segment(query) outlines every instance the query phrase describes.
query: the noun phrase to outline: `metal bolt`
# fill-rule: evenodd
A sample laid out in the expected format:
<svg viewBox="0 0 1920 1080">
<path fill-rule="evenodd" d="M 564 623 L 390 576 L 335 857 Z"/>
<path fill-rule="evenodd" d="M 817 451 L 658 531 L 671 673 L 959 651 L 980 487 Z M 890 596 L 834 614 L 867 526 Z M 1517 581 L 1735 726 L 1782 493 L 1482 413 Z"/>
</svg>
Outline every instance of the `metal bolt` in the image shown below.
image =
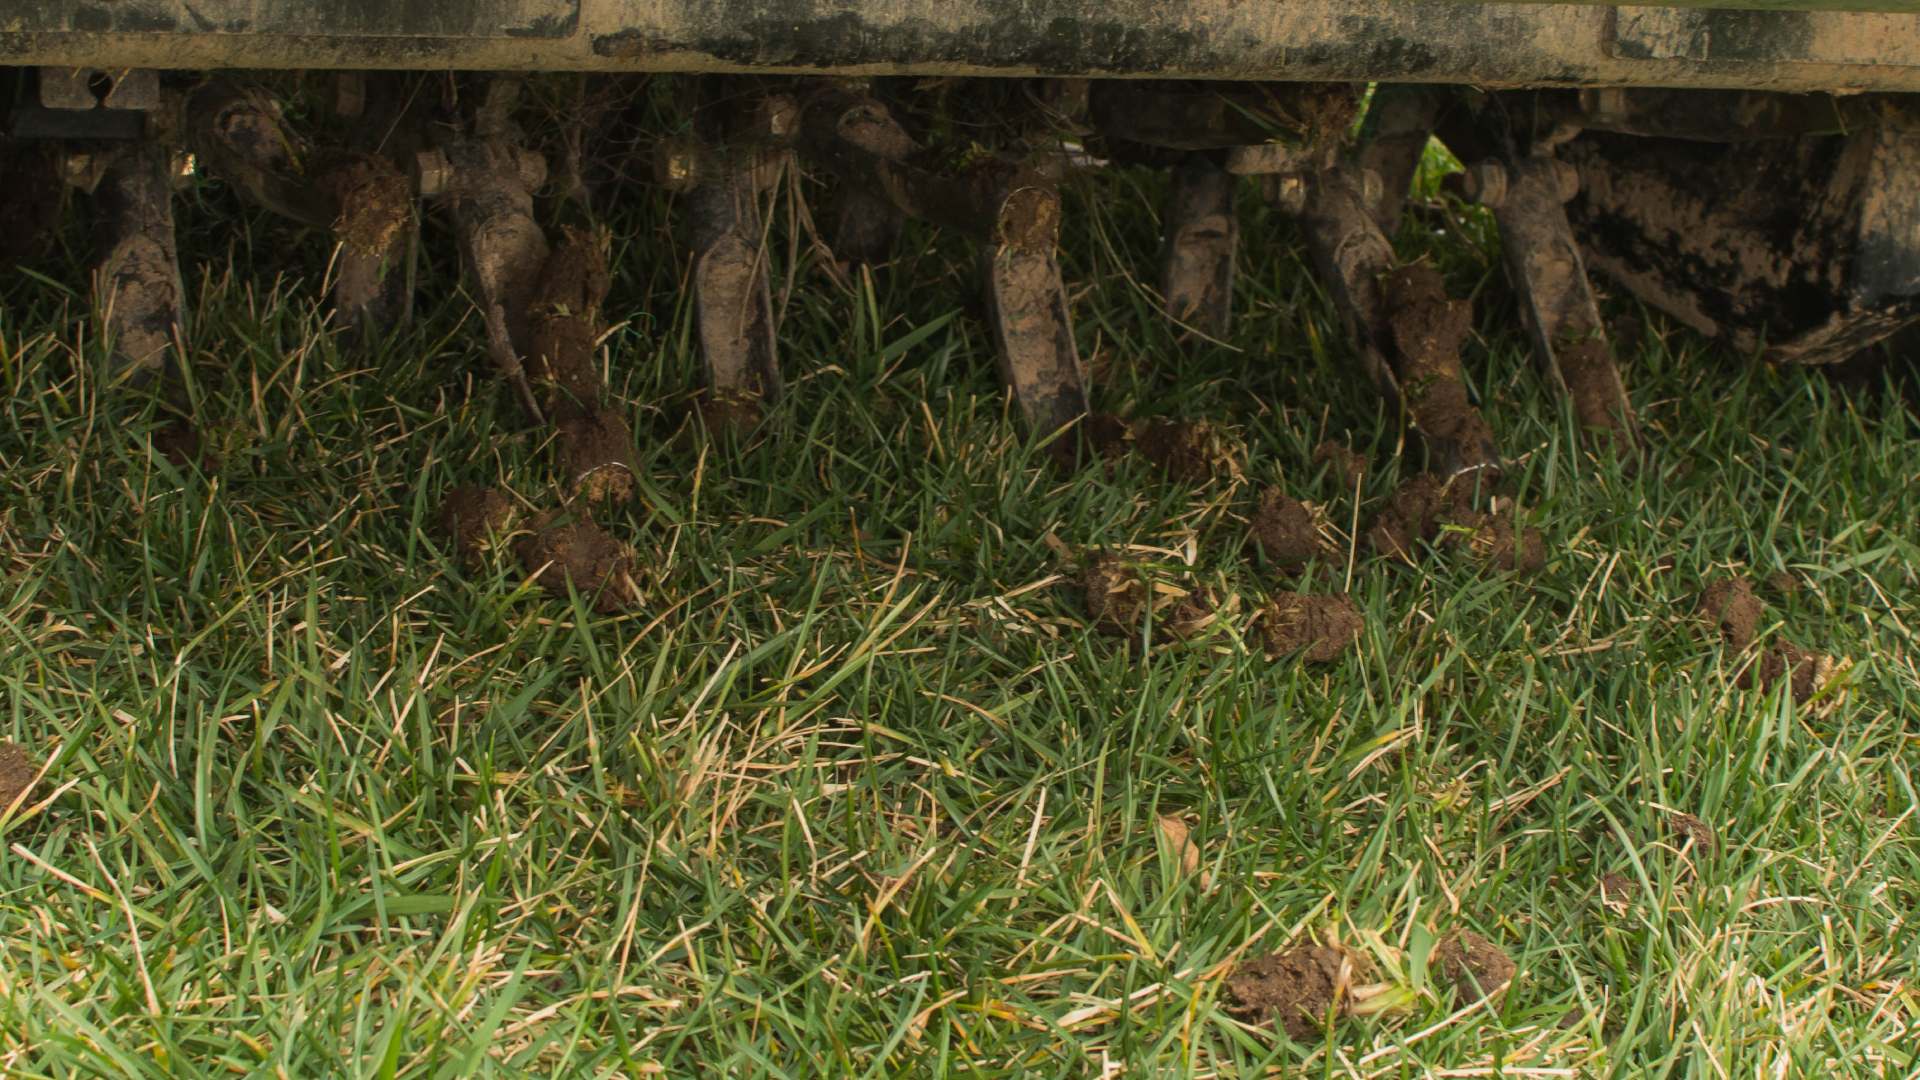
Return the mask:
<svg viewBox="0 0 1920 1080">
<path fill-rule="evenodd" d="M 452 165 L 446 154 L 438 149 L 421 150 L 416 156 L 415 165 L 416 188 L 422 197 L 433 197 L 443 194 L 451 184 L 452 174 Z"/>
<path fill-rule="evenodd" d="M 1507 190 L 1507 177 L 1505 168 L 1497 161 L 1487 160 L 1470 165 L 1461 179 L 1462 191 L 1466 198 L 1482 206 L 1497 208 L 1504 202 Z"/>
<path fill-rule="evenodd" d="M 1631 99 L 1628 89 L 1620 87 L 1602 87 L 1582 91 L 1579 96 L 1582 109 L 1596 119 L 1609 121 L 1623 118 L 1629 113 Z"/>
<path fill-rule="evenodd" d="M 197 159 L 193 153 L 180 149 L 175 149 L 169 154 L 168 175 L 173 187 L 178 191 L 188 187 L 197 171 Z"/>
<path fill-rule="evenodd" d="M 690 137 L 665 138 L 656 144 L 654 159 L 655 176 L 658 183 L 673 192 L 684 193 L 693 189 L 700 180 L 701 145 Z"/>
<path fill-rule="evenodd" d="M 1308 197 L 1308 182 L 1305 176 L 1295 173 L 1271 175 L 1266 182 L 1266 194 L 1270 203 L 1285 213 L 1297 215 L 1304 211 Z"/>
</svg>

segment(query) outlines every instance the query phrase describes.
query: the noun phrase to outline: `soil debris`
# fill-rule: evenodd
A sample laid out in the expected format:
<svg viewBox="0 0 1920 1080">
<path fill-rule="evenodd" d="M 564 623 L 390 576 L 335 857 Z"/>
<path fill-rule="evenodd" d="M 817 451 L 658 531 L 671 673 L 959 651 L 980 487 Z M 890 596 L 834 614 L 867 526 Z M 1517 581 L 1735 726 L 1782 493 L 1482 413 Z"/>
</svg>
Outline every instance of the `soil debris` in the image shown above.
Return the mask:
<svg viewBox="0 0 1920 1080">
<path fill-rule="evenodd" d="M 1752 686 L 1764 691 L 1771 689 L 1785 678 L 1794 702 L 1803 704 L 1813 697 L 1832 668 L 1832 659 L 1825 654 L 1782 641 L 1761 653 L 1742 673 L 1739 684 L 1743 687 Z"/>
<path fill-rule="evenodd" d="M 184 420 L 174 420 L 151 434 L 152 448 L 176 468 L 198 467 L 201 471 L 210 474 L 218 471 L 221 461 L 219 455 L 206 447 L 199 430 Z"/>
<path fill-rule="evenodd" d="M 1461 528 L 1445 530 L 1442 542 L 1448 546 L 1463 547 L 1482 560 L 1502 570 L 1523 573 L 1533 573 L 1545 566 L 1546 554 L 1543 534 L 1538 528 L 1529 526 L 1518 529 L 1502 515 L 1479 514 L 1457 523 Z"/>
<path fill-rule="evenodd" d="M 1313 460 L 1316 465 L 1327 465 L 1333 477 L 1345 488 L 1351 488 L 1364 477 L 1367 470 L 1367 460 L 1365 456 L 1337 440 L 1329 439 L 1323 441 L 1314 448 Z"/>
<path fill-rule="evenodd" d="M 1637 879 L 1628 874 L 1620 872 L 1609 872 L 1601 877 L 1598 883 L 1598 894 L 1602 905 L 1617 913 L 1625 912 L 1643 892 Z"/>
<path fill-rule="evenodd" d="M 1496 997 L 1512 982 L 1517 970 L 1516 964 L 1502 949 L 1474 931 L 1461 928 L 1448 932 L 1436 945 L 1433 955 L 1439 974 L 1454 986 L 1458 1001 L 1465 1002 L 1477 1000 L 1483 997 Z"/>
<path fill-rule="evenodd" d="M 1216 427 L 1207 421 L 1184 422 L 1161 419 L 1151 419 L 1131 425 L 1135 450 L 1178 482 L 1199 483 L 1216 477 L 1238 474 L 1237 460 L 1228 441 Z"/>
<path fill-rule="evenodd" d="M 24 748 L 10 741 L 0 741 L 0 814 L 4 812 L 18 800 L 23 805 L 33 786 L 39 770 L 37 765 Z"/>
<path fill-rule="evenodd" d="M 531 355 L 530 373 L 535 383 L 546 390 L 548 408 L 569 400 L 585 407 L 599 405 L 603 390 L 595 357 L 600 333 L 600 311 L 610 283 L 602 247 L 593 233 L 568 226 L 546 260 L 530 303 Z"/>
<path fill-rule="evenodd" d="M 1415 427 L 1427 438 L 1466 447 L 1491 447 L 1493 440 L 1491 428 L 1472 404 L 1460 369 L 1459 352 L 1471 330 L 1472 310 L 1468 302 L 1449 299 L 1439 272 L 1424 264 L 1408 264 L 1388 273 L 1381 283 L 1381 313 L 1401 362 L 1394 365 Z"/>
<path fill-rule="evenodd" d="M 531 533 L 520 540 L 516 548 L 526 571 L 552 595 L 566 597 L 570 582 L 573 589 L 592 598 L 594 609 L 604 614 L 618 613 L 637 604 L 639 597 L 631 551 L 590 521 L 558 521 L 553 514 L 535 522 Z"/>
<path fill-rule="evenodd" d="M 1668 825 L 1683 844 L 1689 840 L 1701 854 L 1711 854 L 1717 848 L 1717 839 L 1713 830 L 1705 821 L 1695 815 L 1679 812 L 1674 812 L 1668 815 Z"/>
<path fill-rule="evenodd" d="M 1260 632 L 1269 658 L 1296 654 L 1302 662 L 1328 664 L 1358 646 L 1364 624 L 1363 616 L 1351 599 L 1343 594 L 1312 594 L 1282 593 L 1260 615 Z"/>
<path fill-rule="evenodd" d="M 1430 474 L 1422 472 L 1411 476 L 1397 487 L 1367 533 L 1369 544 L 1377 554 L 1410 559 L 1417 553 L 1417 541 L 1435 539 L 1443 522 L 1474 517 L 1469 483 L 1444 484 Z"/>
<path fill-rule="evenodd" d="M 412 187 L 407 178 L 385 157 L 371 154 L 351 154 L 339 160 L 319 175 L 316 186 L 338 209 L 332 228 L 336 239 L 354 252 L 368 257 L 385 254 L 410 222 L 414 212 Z"/>
<path fill-rule="evenodd" d="M 635 469 L 632 459 L 633 438 L 629 427 L 617 411 L 604 407 L 588 411 L 570 407 L 559 412 L 556 418 L 561 471 L 575 494 L 594 504 L 609 501 L 624 502 L 635 493 Z"/>
<path fill-rule="evenodd" d="M 1234 1000 L 1230 1012 L 1272 1020 L 1297 1042 L 1311 1039 L 1330 1019 L 1345 1010 L 1351 985 L 1368 977 L 1371 967 L 1363 956 L 1337 948 L 1315 945 L 1305 945 L 1242 962 L 1226 979 L 1226 988 Z"/>
<path fill-rule="evenodd" d="M 496 541 L 510 533 L 517 514 L 513 502 L 497 489 L 473 486 L 455 488 L 446 495 L 439 512 L 438 520 L 441 533 L 450 540 L 456 553 L 465 566 L 478 566 Z"/>
<path fill-rule="evenodd" d="M 1260 496 L 1258 509 L 1250 524 L 1250 532 L 1268 559 L 1283 568 L 1296 567 L 1327 551 L 1328 547 L 1318 531 L 1312 511 L 1303 503 L 1290 497 L 1280 488 L 1276 486 L 1265 489 Z"/>
<path fill-rule="evenodd" d="M 699 397 L 695 410 L 702 428 L 709 434 L 742 434 L 758 426 L 764 416 L 760 399 L 753 395 L 715 394 L 710 392 Z"/>
<path fill-rule="evenodd" d="M 1111 553 L 1100 553 L 1089 559 L 1081 576 L 1087 612 L 1096 630 L 1112 635 L 1127 636 L 1134 632 L 1145 603 L 1146 589 L 1138 574 L 1118 556 Z"/>
<path fill-rule="evenodd" d="M 1744 650 L 1754 642 L 1763 613 L 1763 606 L 1754 594 L 1750 580 L 1744 577 L 1717 579 L 1709 583 L 1703 592 L 1699 604 L 1699 613 L 1715 625 L 1728 645 L 1735 650 Z"/>
<path fill-rule="evenodd" d="M 1121 457 L 1128 451 L 1132 436 L 1131 427 L 1125 419 L 1111 413 L 1093 413 L 1084 418 L 1081 425 L 1081 435 L 1084 445 L 1093 453 L 1103 459 L 1111 461 Z"/>
<path fill-rule="evenodd" d="M 1619 395 L 1611 354 L 1605 340 L 1591 334 L 1584 334 L 1557 347 L 1554 357 L 1580 427 L 1588 433 L 1612 432 L 1621 429 L 1623 418 L 1618 415 Z"/>
<path fill-rule="evenodd" d="M 1793 575 L 1784 571 L 1776 571 L 1766 578 L 1768 588 L 1778 596 L 1783 598 L 1794 596 L 1799 590 L 1801 582 Z"/>
</svg>

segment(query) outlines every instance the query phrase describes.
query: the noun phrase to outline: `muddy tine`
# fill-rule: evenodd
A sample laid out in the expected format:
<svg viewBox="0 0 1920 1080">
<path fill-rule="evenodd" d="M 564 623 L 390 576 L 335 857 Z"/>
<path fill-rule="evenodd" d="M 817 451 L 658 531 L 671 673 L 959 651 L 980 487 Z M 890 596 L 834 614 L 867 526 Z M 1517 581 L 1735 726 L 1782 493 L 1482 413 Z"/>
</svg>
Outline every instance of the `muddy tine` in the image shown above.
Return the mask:
<svg viewBox="0 0 1920 1080">
<path fill-rule="evenodd" d="M 780 391 L 775 326 L 759 202 L 760 195 L 750 169 L 728 169 L 722 175 L 697 186 L 687 198 L 694 253 L 692 273 L 696 339 L 706 371 L 709 391 L 715 398 L 772 401 Z"/>
<path fill-rule="evenodd" d="M 1239 229 L 1234 202 L 1237 178 L 1223 169 L 1213 155 L 1194 152 L 1173 169 L 1164 217 L 1164 244 L 1162 254 L 1162 286 L 1169 317 L 1215 339 L 1225 337 L 1230 323 Z"/>
<path fill-rule="evenodd" d="M 828 84 L 808 100 L 802 119 L 803 142 L 811 160 L 829 169 L 847 186 L 860 186 L 905 214 L 960 230 L 984 244 L 981 260 L 988 312 L 1003 380 L 1012 391 L 1031 432 L 1050 435 L 1086 414 L 1087 397 L 1057 257 L 1060 205 L 1054 174 L 1062 165 L 1058 152 L 1036 165 L 995 156 L 957 174 L 924 170 L 909 162 L 919 147 L 882 101 Z"/>
<path fill-rule="evenodd" d="M 352 150 L 330 163 L 318 178 L 318 185 L 334 209 L 333 231 L 336 247 L 333 294 L 334 309 L 355 340 L 365 341 L 391 334 L 411 324 L 419 244 L 418 194 L 414 181 L 396 163 L 418 153 L 420 140 L 408 93 L 408 80 L 394 72 L 347 72 L 336 75 L 334 106 L 340 117 L 353 121 Z"/>
<path fill-rule="evenodd" d="M 844 269 L 856 266 L 877 267 L 886 264 L 893 256 L 904 220 L 903 215 L 888 201 L 855 185 L 846 185 L 835 193 L 833 232 L 829 245 L 835 259 Z"/>
<path fill-rule="evenodd" d="M 1521 299 L 1522 316 L 1532 342 L 1535 359 L 1552 385 L 1570 400 L 1582 432 L 1595 438 L 1633 443 L 1636 426 L 1632 407 L 1615 363 L 1583 260 L 1565 213 L 1564 203 L 1577 193 L 1578 177 L 1571 167 L 1548 157 L 1531 156 L 1504 165 L 1495 159 L 1477 163 L 1470 171 L 1469 188 L 1493 211 L 1510 280 Z"/>
<path fill-rule="evenodd" d="M 449 137 L 439 147 L 419 153 L 417 181 L 423 194 L 449 197 L 466 273 L 472 282 L 485 329 L 489 355 L 497 371 L 510 382 L 530 416 L 542 423 L 546 418 L 530 386 L 522 359 L 528 351 L 530 302 L 549 254 L 548 242 L 533 213 L 533 192 L 545 181 L 545 160 L 537 153 L 518 145 L 503 118 L 512 96 L 498 80 L 492 84 L 473 137 Z"/>
<path fill-rule="evenodd" d="M 1060 211 L 1059 196 L 1050 183 L 1036 180 L 1031 186 L 1014 187 L 1001 201 L 990 250 L 983 255 L 989 312 L 1005 382 L 1013 391 L 1029 428 L 1037 434 L 1052 434 L 1086 414 L 1088 408 L 1082 368 L 1073 336 L 1069 310 L 1056 252 Z"/>
<path fill-rule="evenodd" d="M 1367 372 L 1390 402 L 1402 410 L 1427 451 L 1429 470 L 1448 480 L 1476 473 L 1497 474 L 1502 464 L 1489 427 L 1469 399 L 1458 353 L 1471 314 L 1464 301 L 1448 301 L 1436 271 L 1422 265 L 1397 266 L 1392 246 L 1372 214 L 1377 184 L 1350 162 L 1338 162 L 1299 187 L 1281 184 L 1280 190 L 1297 192 L 1302 210 L 1302 223 L 1320 278 L 1332 296 Z"/>
<path fill-rule="evenodd" d="M 169 346 L 185 335 L 184 291 L 178 261 L 172 202 L 173 166 L 162 147 L 144 143 L 105 153 L 105 160 L 92 158 L 93 151 L 71 151 L 67 163 L 70 177 L 97 176 L 94 197 L 99 226 L 99 254 L 93 281 L 95 306 L 104 319 L 107 335 L 113 344 L 113 377 L 145 382 L 165 368 Z M 76 157 L 90 158 L 90 164 L 82 164 Z"/>
</svg>

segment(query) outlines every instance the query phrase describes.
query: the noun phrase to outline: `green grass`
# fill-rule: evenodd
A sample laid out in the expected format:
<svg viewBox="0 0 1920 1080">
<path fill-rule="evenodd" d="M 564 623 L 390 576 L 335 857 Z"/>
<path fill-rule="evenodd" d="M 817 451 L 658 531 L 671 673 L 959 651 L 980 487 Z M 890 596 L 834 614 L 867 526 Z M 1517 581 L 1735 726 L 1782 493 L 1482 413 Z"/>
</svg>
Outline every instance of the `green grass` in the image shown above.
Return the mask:
<svg viewBox="0 0 1920 1080">
<path fill-rule="evenodd" d="M 1158 188 L 1143 174 L 1076 187 L 1067 256 L 1079 336 L 1107 409 L 1215 419 L 1244 445 L 1243 475 L 1184 489 L 1137 462 L 1060 476 L 1023 440 L 998 391 L 962 248 L 917 231 L 902 266 L 871 291 L 838 291 L 809 262 L 797 266 L 783 333 L 791 395 L 739 445 L 678 437 L 697 378 L 668 203 L 642 191 L 615 218 L 617 273 L 606 365 L 638 432 L 644 499 L 601 520 L 638 548 L 647 599 L 620 618 L 538 594 L 509 560 L 463 573 L 428 528 L 438 498 L 455 484 L 500 483 L 531 508 L 558 502 L 551 450 L 486 374 L 479 333 L 437 232 L 420 325 L 372 355 L 343 354 L 321 328 L 322 245 L 204 185 L 184 200 L 197 416 L 224 457 L 214 473 L 176 469 L 148 449 L 162 406 L 101 384 L 79 246 L 0 293 L 0 731 L 50 763 L 29 810 L 0 825 L 0 1071 L 20 1077 L 197 1074 L 424 1076 L 841 1075 L 1911 1075 L 1920 1013 L 1920 839 L 1914 791 L 1920 428 L 1895 393 L 1749 365 L 1652 318 L 1621 352 L 1652 451 L 1642 468 L 1587 457 L 1533 371 L 1484 224 L 1425 209 L 1400 237 L 1479 302 L 1470 369 L 1515 466 L 1510 490 L 1550 543 L 1546 571 L 1517 579 L 1443 553 L 1415 567 L 1357 555 L 1349 588 L 1369 620 L 1359 653 L 1323 669 L 1263 658 L 1243 629 L 1265 596 L 1300 586 L 1265 568 L 1243 533 L 1259 487 L 1274 482 L 1320 506 L 1344 543 L 1414 462 L 1364 382 L 1288 226 L 1248 202 L 1235 350 L 1176 346 L 1150 297 Z M 1230 1013 L 1223 978 L 1232 961 L 1314 938 L 1371 952 L 1417 998 L 1402 1012 L 1343 1021 L 1307 1046 Z M 1161 572 L 1240 597 L 1240 615 L 1200 642 L 1096 637 L 1048 540 L 1132 549 Z M 1766 633 L 1844 659 L 1830 693 L 1809 705 L 1733 686 L 1731 658 L 1690 617 L 1701 583 L 1726 572 L 1790 575 L 1797 592 L 1771 593 Z M 1515 956 L 1523 974 L 1497 1005 L 1466 1009 L 1425 973 L 1436 934 L 1474 927 Z M 1311 459 L 1322 438 L 1348 438 L 1374 461 L 1357 501 Z M 1595 899 L 1601 873 L 1631 874 L 1648 894 L 1623 913 Z M 1699 814 L 1721 842 L 1682 850 L 1668 812 Z M 1199 869 L 1159 824 L 1165 815 L 1188 825 Z"/>
</svg>

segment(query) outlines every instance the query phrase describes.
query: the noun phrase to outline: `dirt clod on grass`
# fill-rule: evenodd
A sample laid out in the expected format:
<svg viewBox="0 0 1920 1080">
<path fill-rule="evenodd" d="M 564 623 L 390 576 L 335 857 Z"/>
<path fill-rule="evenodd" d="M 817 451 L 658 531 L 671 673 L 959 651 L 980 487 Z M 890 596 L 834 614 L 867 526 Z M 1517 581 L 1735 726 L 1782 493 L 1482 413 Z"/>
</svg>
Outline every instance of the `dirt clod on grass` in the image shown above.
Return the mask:
<svg viewBox="0 0 1920 1080">
<path fill-rule="evenodd" d="M 1717 579 L 1709 583 L 1703 592 L 1699 604 L 1699 613 L 1715 626 L 1728 645 L 1735 650 L 1744 650 L 1754 642 L 1763 614 L 1763 605 L 1755 595 L 1750 581 L 1743 577 Z"/>
<path fill-rule="evenodd" d="M 370 154 L 350 154 L 331 165 L 317 178 L 317 187 L 338 207 L 332 230 L 337 240 L 358 254 L 375 257 L 388 251 L 413 217 L 413 189 L 408 180 L 386 157 Z"/>
<path fill-rule="evenodd" d="M 1231 1011 L 1241 1015 L 1269 1019 L 1283 1029 L 1292 1040 L 1303 1041 L 1312 1038 L 1335 1016 L 1344 1010 L 1352 984 L 1367 977 L 1371 966 L 1358 954 L 1326 946 L 1306 945 L 1244 961 L 1227 977 L 1226 987 L 1233 1000 Z"/>
<path fill-rule="evenodd" d="M 1250 532 L 1268 559 L 1281 567 L 1296 567 L 1329 550 L 1316 526 L 1312 511 L 1303 503 L 1290 497 L 1279 487 L 1270 487 L 1261 493 L 1258 510 L 1250 522 Z"/>
<path fill-rule="evenodd" d="M 1454 986 L 1458 1001 L 1465 1002 L 1499 995 L 1511 982 L 1517 970 L 1515 963 L 1502 949 L 1474 931 L 1462 928 L 1449 931 L 1436 945 L 1433 956 L 1436 967 L 1441 976 Z"/>
<path fill-rule="evenodd" d="M 1618 872 L 1609 872 L 1601 877 L 1598 883 L 1598 895 L 1602 905 L 1615 912 L 1624 912 L 1642 895 L 1643 891 L 1638 880 L 1629 874 Z"/>
<path fill-rule="evenodd" d="M 17 799 L 24 805 L 26 796 L 32 789 L 39 767 L 24 748 L 12 742 L 0 741 L 0 813 L 4 813 Z"/>
<path fill-rule="evenodd" d="M 1668 817 L 1668 824 L 1679 843 L 1691 841 L 1696 851 L 1702 854 L 1708 854 L 1714 851 L 1717 846 L 1717 839 L 1713 829 L 1707 823 L 1697 816 L 1681 812 L 1673 812 Z"/>
<path fill-rule="evenodd" d="M 1474 515 L 1467 484 L 1444 484 L 1428 473 L 1418 473 L 1403 481 L 1390 496 L 1388 506 L 1379 513 L 1367 534 L 1370 545 L 1378 554 L 1411 559 L 1417 552 L 1417 541 L 1432 541 L 1438 534 L 1442 523 Z"/>
<path fill-rule="evenodd" d="M 1310 594 L 1282 593 L 1260 615 L 1259 630 L 1269 658 L 1296 654 L 1301 661 L 1309 663 L 1330 663 L 1358 646 L 1364 624 L 1363 616 L 1351 599 L 1343 594 Z"/>
<path fill-rule="evenodd" d="M 698 399 L 694 410 L 702 428 L 707 435 L 742 435 L 758 426 L 764 417 L 760 398 L 749 395 L 716 395 L 709 392 Z"/>
<path fill-rule="evenodd" d="M 1794 702 L 1805 704 L 1819 689 L 1832 667 L 1832 660 L 1827 655 L 1782 641 L 1761 653 L 1742 673 L 1740 685 L 1767 691 L 1785 679 Z"/>
<path fill-rule="evenodd" d="M 1137 452 L 1179 482 L 1198 483 L 1218 477 L 1236 475 L 1239 470 L 1236 456 L 1230 443 L 1216 427 L 1207 421 L 1184 422 L 1161 419 L 1150 419 L 1132 425 L 1133 444 Z"/>
<path fill-rule="evenodd" d="M 1081 439 L 1088 450 L 1096 457 L 1109 461 L 1118 459 L 1127 453 L 1132 437 L 1131 427 L 1125 419 L 1112 413 L 1091 413 L 1083 419 L 1080 429 Z"/>
<path fill-rule="evenodd" d="M 1363 479 L 1367 469 L 1367 457 L 1338 440 L 1330 439 L 1323 441 L 1314 448 L 1313 460 L 1316 465 L 1327 465 L 1333 478 L 1344 488 L 1352 488 L 1359 480 Z"/>
<path fill-rule="evenodd" d="M 1502 570 L 1523 573 L 1537 572 L 1545 565 L 1546 553 L 1543 533 L 1537 528 L 1529 526 L 1517 528 L 1506 517 L 1492 514 L 1480 514 L 1458 522 L 1461 528 L 1446 530 L 1442 544 L 1465 549 L 1483 561 Z"/>
<path fill-rule="evenodd" d="M 441 534 L 449 540 L 462 563 L 469 567 L 478 565 L 495 542 L 511 531 L 516 515 L 515 505 L 505 494 L 495 489 L 474 486 L 456 488 L 447 494 L 439 511 L 438 520 Z"/>
<path fill-rule="evenodd" d="M 1147 574 L 1115 553 L 1103 552 L 1087 555 L 1080 577 L 1088 617 L 1095 631 L 1112 636 L 1130 637 L 1138 633 L 1142 616 L 1152 607 L 1156 630 L 1180 640 L 1196 636 L 1218 621 L 1220 614 L 1215 598 L 1204 589 L 1187 590 L 1163 581 L 1152 581 Z"/>
<path fill-rule="evenodd" d="M 592 600 L 594 609 L 607 615 L 629 609 L 639 601 L 639 589 L 635 580 L 633 555 L 627 547 L 590 521 L 558 520 L 551 515 L 535 523 L 531 532 L 520 540 L 516 548 L 524 567 L 549 594 L 564 597 L 571 588 Z"/>
</svg>

